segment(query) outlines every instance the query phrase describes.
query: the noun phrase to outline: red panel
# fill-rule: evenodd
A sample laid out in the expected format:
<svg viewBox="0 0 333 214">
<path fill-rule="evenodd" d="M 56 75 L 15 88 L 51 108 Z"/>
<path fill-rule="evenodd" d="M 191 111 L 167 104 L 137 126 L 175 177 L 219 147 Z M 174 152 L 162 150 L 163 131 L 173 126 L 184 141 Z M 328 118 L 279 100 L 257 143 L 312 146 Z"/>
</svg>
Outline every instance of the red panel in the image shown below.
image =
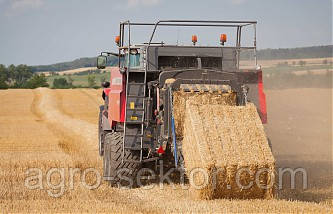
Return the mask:
<svg viewBox="0 0 333 214">
<path fill-rule="evenodd" d="M 266 102 L 266 98 L 265 94 L 263 90 L 263 84 L 262 71 L 259 71 L 258 74 L 258 90 L 259 102 L 260 114 L 261 112 L 260 116 L 263 124 L 266 124 L 267 122 L 267 115 Z"/>
<path fill-rule="evenodd" d="M 125 81 L 124 75 L 119 72 L 119 67 L 115 67 L 111 69 L 110 89 L 109 94 L 109 120 L 110 124 L 115 124 L 115 122 L 123 122 L 124 120 L 123 115 L 125 111 Z"/>
<path fill-rule="evenodd" d="M 125 120 L 126 103 L 126 77 L 127 76 L 123 75 L 124 79 L 123 77 L 123 91 L 122 91 L 120 99 L 121 103 L 121 109 L 120 122 L 124 122 Z"/>
</svg>

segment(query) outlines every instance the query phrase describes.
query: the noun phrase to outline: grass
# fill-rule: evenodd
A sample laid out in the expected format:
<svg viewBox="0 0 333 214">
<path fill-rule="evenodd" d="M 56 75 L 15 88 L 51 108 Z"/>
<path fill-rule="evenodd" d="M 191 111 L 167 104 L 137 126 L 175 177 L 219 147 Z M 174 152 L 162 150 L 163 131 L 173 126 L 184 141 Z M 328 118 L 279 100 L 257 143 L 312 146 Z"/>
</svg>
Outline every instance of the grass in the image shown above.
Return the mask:
<svg viewBox="0 0 333 214">
<path fill-rule="evenodd" d="M 82 75 L 74 74 L 70 76 L 73 80 L 73 85 L 75 86 L 88 87 L 88 75 Z M 95 77 L 96 82 L 96 86 L 100 86 L 102 81 L 100 80 L 104 79 L 107 81 L 109 81 L 110 77 L 110 73 L 109 72 L 105 73 L 100 73 L 90 74 Z M 65 75 L 57 76 L 47 76 L 47 81 L 51 88 L 53 85 L 53 83 L 54 79 L 61 78 L 66 78 L 68 81 L 68 77 L 69 76 Z"/>
</svg>

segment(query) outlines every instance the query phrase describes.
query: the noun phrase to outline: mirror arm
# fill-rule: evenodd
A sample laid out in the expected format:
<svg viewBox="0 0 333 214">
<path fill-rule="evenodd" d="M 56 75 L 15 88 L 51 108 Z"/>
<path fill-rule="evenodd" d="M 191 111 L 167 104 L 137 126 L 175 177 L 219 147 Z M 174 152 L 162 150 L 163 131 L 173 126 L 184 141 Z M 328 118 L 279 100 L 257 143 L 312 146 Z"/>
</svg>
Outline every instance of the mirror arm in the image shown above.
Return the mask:
<svg viewBox="0 0 333 214">
<path fill-rule="evenodd" d="M 119 54 L 118 53 L 108 52 L 101 52 L 101 56 L 105 55 L 108 56 L 112 55 L 115 56 L 119 57 Z"/>
</svg>

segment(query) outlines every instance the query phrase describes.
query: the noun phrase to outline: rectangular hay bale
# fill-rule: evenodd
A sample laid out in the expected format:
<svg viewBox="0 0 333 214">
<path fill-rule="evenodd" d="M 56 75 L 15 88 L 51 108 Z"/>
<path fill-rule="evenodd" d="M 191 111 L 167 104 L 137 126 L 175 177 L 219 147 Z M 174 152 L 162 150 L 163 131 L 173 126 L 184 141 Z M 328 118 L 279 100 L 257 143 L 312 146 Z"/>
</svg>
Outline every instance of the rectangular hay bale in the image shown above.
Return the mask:
<svg viewBox="0 0 333 214">
<path fill-rule="evenodd" d="M 182 143 L 182 150 L 185 163 L 186 173 L 190 181 L 190 190 L 197 197 L 203 199 L 226 198 L 238 198 L 242 199 L 261 198 L 273 198 L 274 190 L 274 181 L 275 161 L 267 141 L 266 135 L 255 105 L 249 102 L 246 106 L 238 106 L 214 104 L 201 104 L 202 98 L 187 100 L 186 104 L 184 121 L 184 137 Z M 248 187 L 246 186 L 252 182 L 252 186 Z"/>
<path fill-rule="evenodd" d="M 186 106 L 186 102 L 190 100 L 195 100 L 196 103 L 204 105 L 207 104 L 231 105 L 236 105 L 236 94 L 231 92 L 229 93 L 215 92 L 211 93 L 203 92 L 201 93 L 193 92 L 175 91 L 173 94 L 173 110 L 175 122 L 176 131 L 176 135 L 178 139 L 182 139 L 183 137 L 184 123 L 184 118 Z"/>
</svg>

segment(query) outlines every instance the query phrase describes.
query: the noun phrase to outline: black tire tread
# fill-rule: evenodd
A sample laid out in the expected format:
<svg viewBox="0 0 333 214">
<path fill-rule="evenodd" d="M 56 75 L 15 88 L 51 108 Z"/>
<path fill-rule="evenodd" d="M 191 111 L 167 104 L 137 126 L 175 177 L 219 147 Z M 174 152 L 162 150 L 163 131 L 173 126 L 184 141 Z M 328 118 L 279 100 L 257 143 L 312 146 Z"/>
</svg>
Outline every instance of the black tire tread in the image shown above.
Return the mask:
<svg viewBox="0 0 333 214">
<path fill-rule="evenodd" d="M 112 186 L 115 186 L 122 182 L 119 177 L 120 176 L 129 178 L 133 180 L 135 186 L 136 176 L 137 172 L 141 169 L 141 163 L 127 162 L 126 161 L 140 161 L 140 152 L 136 151 L 125 150 L 124 159 L 124 163 L 122 160 L 123 136 L 123 132 L 109 132 L 111 133 L 106 133 L 105 137 L 104 146 L 104 162 L 103 160 L 104 168 L 104 177 L 109 181 Z M 124 168 L 129 170 L 119 172 L 117 171 Z"/>
</svg>

